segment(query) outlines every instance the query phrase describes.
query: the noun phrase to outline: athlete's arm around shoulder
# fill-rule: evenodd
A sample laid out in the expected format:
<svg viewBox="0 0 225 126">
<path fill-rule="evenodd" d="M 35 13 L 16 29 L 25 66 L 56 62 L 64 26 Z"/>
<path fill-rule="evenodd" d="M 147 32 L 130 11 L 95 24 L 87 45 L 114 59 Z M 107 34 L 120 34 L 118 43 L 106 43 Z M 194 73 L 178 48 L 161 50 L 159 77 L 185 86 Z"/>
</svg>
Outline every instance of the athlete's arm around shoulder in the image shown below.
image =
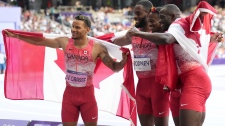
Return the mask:
<svg viewBox="0 0 225 126">
<path fill-rule="evenodd" d="M 69 40 L 69 38 L 67 37 L 61 37 L 52 39 L 48 38 L 33 37 L 21 35 L 15 34 L 6 30 L 5 29 L 6 34 L 11 37 L 16 38 L 17 38 L 24 41 L 25 42 L 35 45 L 41 46 L 45 46 L 53 48 L 61 48 L 65 49 L 66 46 Z"/>
<path fill-rule="evenodd" d="M 118 46 L 123 46 L 131 44 L 132 40 L 130 36 L 126 35 L 123 36 L 118 38 L 116 38 L 113 42 L 113 44 L 120 45 Z"/>
<path fill-rule="evenodd" d="M 95 58 L 95 62 L 99 57 L 103 63 L 109 68 L 113 71 L 115 72 L 119 72 L 122 68 L 123 70 L 124 65 L 126 64 L 127 58 L 128 53 L 124 54 L 124 52 L 122 55 L 123 59 L 119 62 L 114 61 L 110 55 L 109 54 L 107 49 L 103 44 L 99 42 L 95 42 L 94 44 L 93 51 L 93 57 Z"/>
</svg>

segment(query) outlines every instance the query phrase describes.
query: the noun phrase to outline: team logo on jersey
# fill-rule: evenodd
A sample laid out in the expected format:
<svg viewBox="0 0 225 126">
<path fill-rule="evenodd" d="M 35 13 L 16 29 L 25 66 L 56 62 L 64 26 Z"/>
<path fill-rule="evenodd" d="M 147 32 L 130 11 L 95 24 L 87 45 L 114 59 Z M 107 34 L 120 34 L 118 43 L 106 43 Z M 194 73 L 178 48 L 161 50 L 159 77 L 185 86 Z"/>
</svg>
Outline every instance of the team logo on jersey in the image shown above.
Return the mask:
<svg viewBox="0 0 225 126">
<path fill-rule="evenodd" d="M 88 54 L 88 51 L 84 51 L 84 54 Z"/>
</svg>

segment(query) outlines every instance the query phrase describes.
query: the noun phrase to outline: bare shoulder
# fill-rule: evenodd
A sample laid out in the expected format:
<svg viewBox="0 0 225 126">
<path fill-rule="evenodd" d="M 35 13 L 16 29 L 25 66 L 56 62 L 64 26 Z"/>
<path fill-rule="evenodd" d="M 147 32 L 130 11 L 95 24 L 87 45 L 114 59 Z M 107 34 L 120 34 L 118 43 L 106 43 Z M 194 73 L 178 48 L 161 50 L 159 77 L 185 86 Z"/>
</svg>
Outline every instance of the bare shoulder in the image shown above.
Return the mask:
<svg viewBox="0 0 225 126">
<path fill-rule="evenodd" d="M 57 40 L 59 42 L 68 42 L 69 40 L 69 38 L 67 37 L 59 37 L 54 39 Z"/>
<path fill-rule="evenodd" d="M 55 38 L 55 39 L 59 44 L 61 48 L 66 49 L 67 43 L 68 43 L 70 38 L 66 37 L 57 37 L 59 38 Z"/>
<path fill-rule="evenodd" d="M 98 50 L 100 52 L 104 50 L 107 50 L 105 46 L 100 42 L 94 41 L 94 49 Z"/>
</svg>

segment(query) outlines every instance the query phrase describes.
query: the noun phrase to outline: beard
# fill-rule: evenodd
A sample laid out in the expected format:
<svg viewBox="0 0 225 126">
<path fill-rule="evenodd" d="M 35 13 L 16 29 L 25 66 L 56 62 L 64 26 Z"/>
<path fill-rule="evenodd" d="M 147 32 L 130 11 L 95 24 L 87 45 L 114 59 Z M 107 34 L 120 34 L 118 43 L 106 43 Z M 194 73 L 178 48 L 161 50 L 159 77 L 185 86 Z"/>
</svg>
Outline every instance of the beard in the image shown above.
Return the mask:
<svg viewBox="0 0 225 126">
<path fill-rule="evenodd" d="M 140 20 L 138 24 L 137 22 L 135 25 L 136 28 L 141 28 L 145 26 L 146 24 L 146 18 L 144 18 Z"/>
</svg>

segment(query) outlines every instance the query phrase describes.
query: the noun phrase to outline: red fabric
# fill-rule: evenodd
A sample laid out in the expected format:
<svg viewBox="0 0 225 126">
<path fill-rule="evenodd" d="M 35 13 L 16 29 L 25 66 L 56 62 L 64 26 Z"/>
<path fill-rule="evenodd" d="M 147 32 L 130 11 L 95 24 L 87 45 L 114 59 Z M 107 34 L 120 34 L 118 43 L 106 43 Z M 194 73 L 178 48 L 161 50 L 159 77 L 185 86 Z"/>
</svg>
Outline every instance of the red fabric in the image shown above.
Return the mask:
<svg viewBox="0 0 225 126">
<path fill-rule="evenodd" d="M 114 33 L 110 33 L 100 36 L 96 37 L 96 38 L 110 42 L 112 42 L 111 39 L 112 38 L 114 37 Z"/>
<path fill-rule="evenodd" d="M 199 18 L 196 19 L 198 20 L 194 20 L 195 17 L 198 16 L 196 12 L 199 11 L 199 8 L 203 8 L 211 11 L 216 14 L 217 12 L 210 4 L 204 1 L 201 1 L 198 5 L 194 13 L 186 18 L 190 19 L 189 20 L 191 25 L 192 23 L 194 24 L 191 30 L 193 31 L 197 31 L 200 30 L 201 26 L 201 22 Z M 208 34 L 210 32 L 211 24 L 211 20 L 213 16 L 214 15 L 208 14 L 203 18 L 205 18 L 204 20 L 203 27 L 206 27 L 207 31 Z"/>
<path fill-rule="evenodd" d="M 43 81 L 44 59 L 45 49 L 44 47 L 36 46 L 26 43 L 21 40 L 14 38 L 7 37 L 4 31 L 3 32 L 4 43 L 5 47 L 7 60 L 6 58 L 6 66 L 7 64 L 4 82 L 4 89 L 5 97 L 9 99 L 44 99 L 43 88 L 43 84 L 42 86 Z M 38 33 L 32 33 L 26 35 L 31 36 L 42 37 L 42 34 Z M 21 34 L 25 35 L 27 33 L 25 32 L 10 30 L 9 31 L 19 34 Z"/>
<path fill-rule="evenodd" d="M 211 5 L 204 1 L 201 1 L 198 5 L 194 13 L 191 15 L 185 18 L 183 18 L 180 20 L 173 22 L 180 24 L 183 29 L 185 32 L 185 36 L 187 36 L 187 38 L 193 39 L 201 48 L 200 38 L 199 40 L 200 36 L 197 31 L 201 29 L 201 22 L 199 18 L 198 17 L 196 21 L 195 22 L 194 17 L 198 16 L 196 17 L 200 16 L 195 13 L 200 10 L 199 9 L 199 8 L 203 8 L 216 14 L 217 12 Z M 213 15 L 209 13 L 208 14 L 204 16 L 203 29 L 205 29 L 207 34 L 213 35 L 213 33 L 211 31 L 211 20 L 213 17 Z M 212 41 L 209 45 L 208 52 L 207 64 L 209 65 L 210 64 L 212 60 L 214 55 L 213 55 L 218 43 L 212 43 Z M 194 24 L 192 28 L 191 29 L 191 24 Z"/>
<path fill-rule="evenodd" d="M 45 53 L 45 47 L 32 45 L 17 39 L 18 38 L 13 38 L 7 37 L 5 32 L 3 30 L 2 34 L 3 34 L 6 53 L 7 59 L 6 63 L 7 67 L 6 69 L 4 86 L 5 88 L 5 97 L 9 99 L 44 99 L 43 88 L 44 61 Z M 135 126 L 137 125 L 136 118 L 136 108 L 134 99 L 130 97 L 135 98 L 135 94 L 134 81 L 132 63 L 131 59 L 131 55 L 129 52 L 127 63 L 124 68 L 124 80 L 123 85 L 126 89 L 121 92 L 121 96 L 120 101 L 118 108 L 117 115 L 127 119 L 131 119 Z M 62 50 L 56 49 L 58 55 L 58 59 L 54 62 L 65 72 L 64 53 Z M 42 33 L 25 32 L 13 30 L 8 30 L 11 32 L 22 35 L 28 36 L 39 37 L 43 37 Z M 101 71 L 96 69 L 105 68 L 103 63 L 96 63 L 95 75 L 99 74 L 100 75 L 93 78 L 98 79 L 103 79 L 108 76 L 101 77 L 101 74 L 106 74 Z M 122 48 L 120 49 L 124 52 L 130 51 L 128 49 Z M 95 88 L 99 88 L 98 84 L 94 84 Z M 109 76 L 114 73 L 111 72 L 107 75 Z M 97 80 L 93 80 L 93 82 L 100 82 Z M 112 70 L 108 69 L 107 72 Z"/>
<path fill-rule="evenodd" d="M 176 63 L 175 56 L 173 48 L 173 44 L 168 44 L 170 45 L 159 45 L 158 50 L 158 56 L 156 70 L 156 76 L 155 81 L 159 83 L 167 86 L 171 89 L 169 90 L 175 90 L 173 89 L 177 88 L 177 84 L 178 76 L 177 67 Z"/>
<path fill-rule="evenodd" d="M 93 84 L 92 86 L 79 88 L 70 86 L 66 86 L 65 92 L 63 96 L 62 109 L 62 122 L 77 122 L 78 120 L 79 115 L 81 112 L 81 116 L 84 122 L 97 122 L 98 118 L 98 110 L 97 103 L 95 99 L 94 93 L 94 89 Z"/>
<path fill-rule="evenodd" d="M 183 84 L 182 89 L 182 94 L 180 98 L 180 109 L 186 109 L 193 110 L 201 112 L 205 112 L 205 107 L 206 101 L 210 95 L 212 88 L 211 81 L 209 77 L 202 67 L 200 67 L 184 73 L 183 73 L 179 76 Z"/>
<path fill-rule="evenodd" d="M 169 96 L 170 92 L 168 91 L 163 90 L 163 85 L 160 84 L 155 81 L 155 76 L 148 78 L 139 78 L 136 90 L 136 95 L 137 111 L 139 115 L 146 114 L 151 114 L 155 116 L 156 117 L 162 117 L 169 116 Z"/>
<path fill-rule="evenodd" d="M 123 113 L 127 113 L 124 111 L 129 111 L 130 114 L 125 116 L 125 115 L 120 117 L 124 117 L 122 118 L 126 117 L 131 118 L 135 126 L 137 125 L 136 108 L 135 102 L 131 99 L 130 100 L 128 95 L 131 95 L 134 99 L 135 97 L 135 91 L 134 82 L 133 69 L 131 53 L 130 53 L 129 49 L 125 48 L 121 48 L 121 49 L 123 52 L 124 53 L 129 52 L 126 65 L 124 67 L 124 71 L 123 75 L 124 79 L 124 83 L 123 84 L 124 86 L 130 94 L 126 94 L 124 93 L 126 92 L 122 91 L 120 99 L 120 102 L 118 108 L 130 108 L 128 109 L 130 110 L 118 109 L 117 114 L 118 115 L 123 115 Z M 110 33 L 105 35 L 97 37 L 99 39 L 105 40 L 106 41 L 111 42 L 111 38 L 114 37 L 114 33 Z M 126 102 L 124 102 L 128 100 L 130 101 Z M 97 64 L 96 67 L 99 67 Z M 129 104 L 124 104 L 127 103 Z"/>
</svg>

